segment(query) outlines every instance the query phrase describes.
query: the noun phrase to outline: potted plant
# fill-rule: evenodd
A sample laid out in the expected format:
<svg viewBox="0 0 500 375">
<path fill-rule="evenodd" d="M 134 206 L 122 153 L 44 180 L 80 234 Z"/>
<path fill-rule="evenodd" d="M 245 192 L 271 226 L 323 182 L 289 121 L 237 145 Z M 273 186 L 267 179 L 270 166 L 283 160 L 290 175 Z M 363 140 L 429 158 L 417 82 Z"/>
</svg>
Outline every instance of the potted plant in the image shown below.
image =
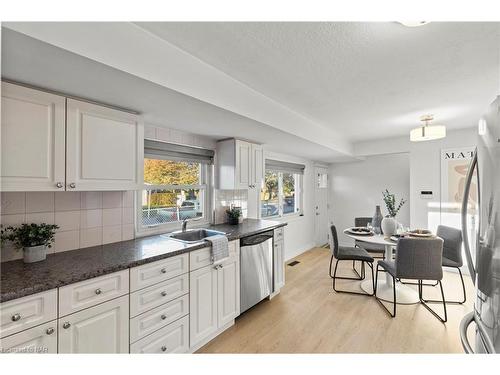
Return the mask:
<svg viewBox="0 0 500 375">
<path fill-rule="evenodd" d="M 43 223 L 41 224 L 33 224 L 23 224 L 16 227 L 10 226 L 3 228 L 2 226 L 0 233 L 0 239 L 3 241 L 11 241 L 17 249 L 23 249 L 25 263 L 31 263 L 41 261 L 46 259 L 46 250 L 51 247 L 54 241 L 55 232 L 59 227 L 56 225 Z"/>
<path fill-rule="evenodd" d="M 232 225 L 236 225 L 239 223 L 239 219 L 241 215 L 242 214 L 240 209 L 235 207 L 231 207 L 233 208 L 226 210 L 227 217 L 228 219 L 228 223 Z"/>
<path fill-rule="evenodd" d="M 387 237 L 396 234 L 397 230 L 397 222 L 395 218 L 397 214 L 402 207 L 406 202 L 402 197 L 397 205 L 395 195 L 391 193 L 386 189 L 383 193 L 383 199 L 387 209 L 388 213 L 384 218 L 381 223 L 381 227 L 383 234 Z"/>
</svg>

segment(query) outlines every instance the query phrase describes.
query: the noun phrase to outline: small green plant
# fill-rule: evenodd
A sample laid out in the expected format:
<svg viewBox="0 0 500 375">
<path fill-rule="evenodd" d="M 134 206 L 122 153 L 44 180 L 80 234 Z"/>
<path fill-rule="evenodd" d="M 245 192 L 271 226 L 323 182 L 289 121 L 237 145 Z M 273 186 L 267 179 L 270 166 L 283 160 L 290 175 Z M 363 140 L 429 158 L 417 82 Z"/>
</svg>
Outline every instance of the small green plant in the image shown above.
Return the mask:
<svg viewBox="0 0 500 375">
<path fill-rule="evenodd" d="M 396 207 L 396 200 L 395 195 L 391 193 L 386 189 L 383 193 L 382 191 L 384 201 L 388 212 L 388 216 L 394 218 L 402 207 L 406 202 L 402 197 L 400 201 L 399 202 Z"/>
<path fill-rule="evenodd" d="M 235 207 L 226 210 L 227 215 L 230 220 L 238 220 L 241 215 L 242 214 L 240 209 Z"/>
<path fill-rule="evenodd" d="M 0 238 L 2 241 L 11 241 L 17 249 L 21 249 L 27 247 L 31 247 L 44 245 L 50 248 L 54 241 L 55 231 L 60 227 L 56 225 L 43 223 L 41 224 L 33 224 L 23 224 L 17 227 L 11 226 L 5 227 L 1 226 L 0 233 Z"/>
</svg>

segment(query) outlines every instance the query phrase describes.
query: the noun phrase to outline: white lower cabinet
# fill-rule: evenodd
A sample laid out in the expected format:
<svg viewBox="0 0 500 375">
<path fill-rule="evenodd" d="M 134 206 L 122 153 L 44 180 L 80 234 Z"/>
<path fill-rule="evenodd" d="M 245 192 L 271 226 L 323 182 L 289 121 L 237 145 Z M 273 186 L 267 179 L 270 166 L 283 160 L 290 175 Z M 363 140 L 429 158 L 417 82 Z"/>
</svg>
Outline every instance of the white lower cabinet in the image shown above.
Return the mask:
<svg viewBox="0 0 500 375">
<path fill-rule="evenodd" d="M 156 353 L 184 353 L 188 351 L 189 347 L 189 320 L 188 316 L 186 316 L 160 329 L 140 340 L 130 345 L 130 353 L 147 353 L 151 354 Z"/>
<path fill-rule="evenodd" d="M 211 265 L 197 270 L 190 273 L 190 347 L 196 347 L 208 339 L 221 328 L 232 321 L 239 315 L 240 307 L 240 281 L 239 256 L 238 253 L 217 266 Z"/>
<path fill-rule="evenodd" d="M 278 292 L 285 284 L 284 273 L 284 241 L 278 241 L 274 243 L 274 292 Z"/>
<path fill-rule="evenodd" d="M 43 353 L 52 354 L 57 353 L 57 320 L 37 326 L 1 339 L 0 343 L 1 353 L 36 353 L 45 354 Z"/>
<path fill-rule="evenodd" d="M 190 273 L 190 346 L 193 347 L 216 332 L 218 327 L 217 320 L 217 284 L 218 282 L 217 271 L 212 265 L 204 267 Z"/>
<path fill-rule="evenodd" d="M 129 350 L 129 295 L 125 296 L 97 305 L 64 317 L 58 320 L 58 339 L 59 337 L 58 349 L 59 353 L 127 353 Z"/>
</svg>

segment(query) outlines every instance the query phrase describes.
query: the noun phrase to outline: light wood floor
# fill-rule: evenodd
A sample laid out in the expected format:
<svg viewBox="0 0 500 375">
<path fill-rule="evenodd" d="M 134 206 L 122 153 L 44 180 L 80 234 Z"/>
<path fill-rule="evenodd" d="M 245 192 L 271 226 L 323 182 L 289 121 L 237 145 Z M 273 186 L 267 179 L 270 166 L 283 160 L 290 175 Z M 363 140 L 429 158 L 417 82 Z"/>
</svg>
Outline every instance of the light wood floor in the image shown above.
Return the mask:
<svg viewBox="0 0 500 375">
<path fill-rule="evenodd" d="M 373 297 L 334 293 L 328 271 L 330 253 L 328 249 L 315 248 L 295 258 L 301 263 L 293 267 L 286 266 L 286 285 L 278 296 L 270 301 L 265 300 L 238 318 L 235 325 L 200 349 L 198 353 L 452 353 L 463 353 L 459 338 L 458 326 L 461 318 L 473 308 L 473 287 L 470 278 L 466 278 L 468 302 L 464 305 L 448 305 L 448 323 L 442 324 L 421 305 L 398 305 L 397 318 L 390 318 Z M 446 299 L 460 299 L 461 288 L 458 274 L 446 272 L 443 281 Z M 440 297 L 439 288 L 425 287 L 424 295 L 433 298 Z M 339 281 L 338 286 L 359 288 L 356 281 Z M 349 262 L 341 262 L 339 268 L 347 275 L 350 271 Z M 432 304 L 440 313 L 442 305 Z"/>
</svg>

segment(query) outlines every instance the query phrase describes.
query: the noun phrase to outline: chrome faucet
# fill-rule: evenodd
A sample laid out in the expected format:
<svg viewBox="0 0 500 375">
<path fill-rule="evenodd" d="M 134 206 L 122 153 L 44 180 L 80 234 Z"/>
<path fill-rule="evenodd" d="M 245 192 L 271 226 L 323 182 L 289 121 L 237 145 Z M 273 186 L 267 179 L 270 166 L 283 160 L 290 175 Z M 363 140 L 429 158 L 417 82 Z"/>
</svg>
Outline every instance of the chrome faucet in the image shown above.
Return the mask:
<svg viewBox="0 0 500 375">
<path fill-rule="evenodd" d="M 186 232 L 187 228 L 188 219 L 187 218 L 183 220 L 182 223 L 181 230 L 182 232 Z"/>
</svg>

